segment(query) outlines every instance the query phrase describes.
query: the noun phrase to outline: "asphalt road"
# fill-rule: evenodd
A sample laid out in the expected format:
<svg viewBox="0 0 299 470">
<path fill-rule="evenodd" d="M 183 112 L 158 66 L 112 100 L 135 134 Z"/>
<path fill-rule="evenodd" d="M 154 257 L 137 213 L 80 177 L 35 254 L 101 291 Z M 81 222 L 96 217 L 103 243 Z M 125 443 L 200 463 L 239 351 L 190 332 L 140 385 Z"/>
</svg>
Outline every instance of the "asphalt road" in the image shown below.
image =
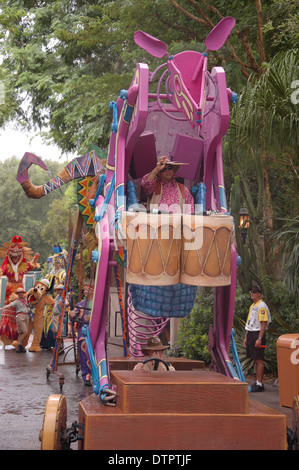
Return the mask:
<svg viewBox="0 0 299 470">
<path fill-rule="evenodd" d="M 57 374 L 51 374 L 47 377 L 47 367 L 52 361 L 52 352 L 45 350 L 38 353 L 28 353 L 17 354 L 13 348 L 8 347 L 4 348 L 0 346 L 0 450 L 40 450 L 39 432 L 42 428 L 44 411 L 47 399 L 50 394 L 61 394 L 59 373 L 64 375 L 64 383 L 62 387 L 62 393 L 66 396 L 67 406 L 67 425 L 71 426 L 74 421 L 78 421 L 79 404 L 82 399 L 93 393 L 92 388 L 84 386 L 80 371 L 77 375 L 72 350 L 66 356 L 60 355 L 58 361 Z M 122 346 L 110 345 L 109 350 L 111 355 L 118 356 L 123 356 Z M 72 343 L 66 341 L 65 346 Z"/>
<path fill-rule="evenodd" d="M 0 450 L 40 450 L 39 433 L 42 427 L 46 402 L 49 395 L 61 393 L 58 374 L 51 374 L 47 377 L 47 367 L 52 359 L 52 352 L 44 350 L 38 353 L 17 354 L 13 348 L 0 347 Z M 80 371 L 77 375 L 72 351 L 66 356 L 64 366 L 62 362 L 64 357 L 60 354 L 57 372 L 64 375 L 64 381 L 61 392 L 66 396 L 67 406 L 67 425 L 71 426 L 74 421 L 78 421 L 80 400 L 93 393 L 92 387 L 86 387 L 83 383 Z M 291 427 L 291 408 L 280 407 L 278 386 L 268 384 L 264 393 L 249 394 L 250 400 L 256 400 L 287 415 L 287 425 Z M 109 345 L 107 354 L 111 357 L 123 357 L 123 350 L 120 341 Z M 71 446 L 76 451 L 76 443 Z M 65 346 L 72 343 L 66 341 Z"/>
</svg>

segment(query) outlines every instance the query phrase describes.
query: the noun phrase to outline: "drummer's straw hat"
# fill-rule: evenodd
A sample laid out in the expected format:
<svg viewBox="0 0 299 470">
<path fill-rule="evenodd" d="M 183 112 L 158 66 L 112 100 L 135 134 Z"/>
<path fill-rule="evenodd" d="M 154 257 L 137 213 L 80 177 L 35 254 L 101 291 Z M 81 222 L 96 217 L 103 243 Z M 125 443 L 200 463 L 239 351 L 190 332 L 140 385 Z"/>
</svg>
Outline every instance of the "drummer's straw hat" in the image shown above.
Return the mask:
<svg viewBox="0 0 299 470">
<path fill-rule="evenodd" d="M 179 169 L 181 165 L 189 165 L 189 163 L 187 162 L 179 162 L 170 160 L 168 156 L 165 162 L 167 166 L 168 165 L 173 165 L 174 167 L 174 169 L 175 173 Z M 158 162 L 160 162 L 166 156 L 162 156 L 158 158 Z"/>
<path fill-rule="evenodd" d="M 169 346 L 164 346 L 161 341 L 158 337 L 154 336 L 155 337 L 150 337 L 148 340 L 147 345 L 142 347 L 142 352 L 146 353 L 149 350 L 164 350 L 169 348 Z"/>
</svg>

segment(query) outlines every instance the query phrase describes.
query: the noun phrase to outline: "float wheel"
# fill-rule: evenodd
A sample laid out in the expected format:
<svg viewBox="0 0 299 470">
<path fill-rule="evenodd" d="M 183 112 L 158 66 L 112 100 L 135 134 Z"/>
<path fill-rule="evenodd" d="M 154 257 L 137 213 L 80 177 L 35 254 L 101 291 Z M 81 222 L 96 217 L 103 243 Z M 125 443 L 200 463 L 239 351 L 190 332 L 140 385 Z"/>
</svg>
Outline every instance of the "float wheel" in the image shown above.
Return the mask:
<svg viewBox="0 0 299 470">
<path fill-rule="evenodd" d="M 44 412 L 43 425 L 39 438 L 41 442 L 41 450 L 61 450 L 63 446 L 61 437 L 62 433 L 66 430 L 67 412 L 67 408 L 66 399 L 64 395 L 50 395 L 47 400 L 45 410 Z"/>
<path fill-rule="evenodd" d="M 293 441 L 293 450 L 299 450 L 299 394 L 294 397 L 292 408 L 292 421 Z"/>
</svg>

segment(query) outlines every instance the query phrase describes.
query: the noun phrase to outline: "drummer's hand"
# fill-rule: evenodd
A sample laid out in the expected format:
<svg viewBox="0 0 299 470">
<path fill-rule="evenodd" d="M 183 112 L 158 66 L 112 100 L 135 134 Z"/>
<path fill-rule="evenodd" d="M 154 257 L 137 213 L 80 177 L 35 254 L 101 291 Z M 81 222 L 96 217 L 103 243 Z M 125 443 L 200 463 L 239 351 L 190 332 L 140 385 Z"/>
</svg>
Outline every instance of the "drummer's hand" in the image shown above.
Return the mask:
<svg viewBox="0 0 299 470">
<path fill-rule="evenodd" d="M 157 162 L 156 166 L 148 175 L 147 180 L 150 181 L 154 180 L 165 167 L 167 158 L 167 156 L 163 156 L 160 160 L 161 161 Z"/>
<path fill-rule="evenodd" d="M 165 167 L 166 166 L 167 156 L 162 156 L 164 157 L 161 157 L 160 161 L 157 163 L 156 168 L 157 173 L 160 173 Z"/>
</svg>

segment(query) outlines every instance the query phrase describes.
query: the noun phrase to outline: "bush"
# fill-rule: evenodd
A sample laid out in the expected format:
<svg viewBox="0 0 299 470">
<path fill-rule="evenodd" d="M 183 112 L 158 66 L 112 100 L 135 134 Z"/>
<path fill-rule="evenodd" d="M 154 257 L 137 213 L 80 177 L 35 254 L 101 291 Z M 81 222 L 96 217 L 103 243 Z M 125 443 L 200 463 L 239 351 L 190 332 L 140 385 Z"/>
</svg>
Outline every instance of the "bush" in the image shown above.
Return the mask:
<svg viewBox="0 0 299 470">
<path fill-rule="evenodd" d="M 179 330 L 177 342 L 169 352 L 169 354 L 178 356 L 181 355 L 189 359 L 201 360 L 208 364 L 210 363 L 211 359 L 208 347 L 209 342 L 208 339 L 209 326 L 213 323 L 213 312 L 214 290 L 209 288 L 199 288 L 197 294 L 194 306 L 189 316 L 182 319 Z"/>
</svg>

